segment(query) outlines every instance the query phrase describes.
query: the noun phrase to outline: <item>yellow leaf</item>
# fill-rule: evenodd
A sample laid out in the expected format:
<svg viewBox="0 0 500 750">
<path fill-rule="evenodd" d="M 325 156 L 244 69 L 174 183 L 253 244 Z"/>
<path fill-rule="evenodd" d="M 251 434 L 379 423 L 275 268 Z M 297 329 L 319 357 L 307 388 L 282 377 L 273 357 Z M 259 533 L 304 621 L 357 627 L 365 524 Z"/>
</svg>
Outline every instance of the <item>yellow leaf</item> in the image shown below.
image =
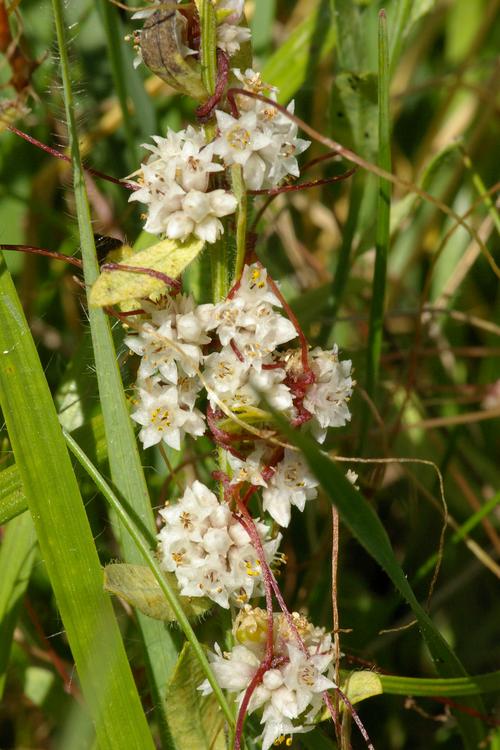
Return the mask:
<svg viewBox="0 0 500 750">
<path fill-rule="evenodd" d="M 138 299 L 144 299 L 156 294 L 165 293 L 167 286 L 164 281 L 146 274 L 121 270 L 103 270 L 91 289 L 89 300 L 89 304 L 94 307 L 100 307 L 112 305 Z M 204 246 L 204 241 L 192 237 L 182 243 L 176 240 L 167 239 L 136 253 L 131 254 L 128 246 L 121 247 L 118 262 L 122 261 L 129 266 L 146 269 L 151 269 L 166 275 L 173 279 L 177 278 L 190 262 L 196 258 Z M 112 260 L 117 263 L 115 255 Z"/>
<path fill-rule="evenodd" d="M 104 570 L 104 589 L 109 592 L 120 597 L 149 617 L 167 622 L 174 622 L 176 618 L 157 580 L 149 567 L 122 563 L 114 563 L 106 566 Z M 165 571 L 164 575 L 170 585 L 176 592 L 186 616 L 191 619 L 199 617 L 212 608 L 212 602 L 204 597 L 194 598 L 183 597 L 179 594 L 177 581 L 174 574 Z"/>
</svg>

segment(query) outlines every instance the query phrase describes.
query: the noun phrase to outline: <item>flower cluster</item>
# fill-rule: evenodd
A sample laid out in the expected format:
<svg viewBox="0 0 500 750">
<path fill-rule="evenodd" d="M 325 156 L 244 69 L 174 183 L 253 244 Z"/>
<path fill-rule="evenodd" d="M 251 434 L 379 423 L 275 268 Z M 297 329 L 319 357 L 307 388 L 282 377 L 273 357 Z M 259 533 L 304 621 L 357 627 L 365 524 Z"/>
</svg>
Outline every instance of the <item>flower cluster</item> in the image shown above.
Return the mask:
<svg viewBox="0 0 500 750">
<path fill-rule="evenodd" d="M 161 510 L 160 515 L 165 523 L 158 536 L 162 565 L 167 571 L 174 572 L 179 583 L 181 595 L 197 597 L 205 595 L 222 607 L 229 608 L 229 600 L 241 604 L 246 602 L 251 598 L 262 593 L 261 563 L 245 529 L 231 511 L 227 503 L 220 503 L 214 493 L 199 481 L 195 481 L 185 492 L 178 502 Z M 267 563 L 271 563 L 281 540 L 279 533 L 274 539 L 269 538 L 267 526 L 256 519 L 255 525 L 261 539 Z"/>
<path fill-rule="evenodd" d="M 297 339 L 297 331 L 289 319 L 281 313 L 282 303 L 269 283 L 266 271 L 259 264 L 245 265 L 240 281 L 228 298 L 216 304 L 195 305 L 191 296 L 163 297 L 155 303 L 144 302 L 145 313 L 137 325 L 137 332 L 126 337 L 125 342 L 130 349 L 141 357 L 137 385 L 137 403 L 131 417 L 142 426 L 140 438 L 146 448 L 162 441 L 179 451 L 183 434 L 199 436 L 205 433 L 205 418 L 196 405 L 201 391 L 205 391 L 211 413 L 216 417 L 247 416 L 252 413 L 266 415 L 266 403 L 281 412 L 292 422 L 299 420 L 299 404 L 307 419 L 304 429 L 310 429 L 319 442 L 324 440 L 328 427 L 343 426 L 350 418 L 348 402 L 352 392 L 351 361 L 339 361 L 337 348 L 327 352 L 318 348 L 309 353 L 312 377 L 298 400 L 296 391 L 301 367 L 300 350 L 279 348 Z M 264 487 L 263 498 L 265 510 L 282 526 L 289 525 L 291 504 L 303 509 L 306 500 L 316 496 L 315 482 L 300 457 L 290 450 L 273 461 L 273 451 L 257 441 L 251 450 L 229 452 L 233 470 L 238 476 L 251 478 L 250 483 Z"/>
<path fill-rule="evenodd" d="M 262 749 L 268 750 L 277 740 L 285 735 L 307 732 L 314 728 L 314 722 L 321 710 L 324 692 L 335 687 L 333 679 L 334 661 L 330 635 L 325 633 L 324 629 L 312 626 L 304 617 L 295 612 L 290 616 L 293 630 L 287 617 L 282 612 L 273 616 L 273 644 L 272 661 L 250 698 L 248 708 L 249 714 L 263 707 L 261 722 L 264 726 L 262 736 Z M 223 653 L 217 643 L 214 652 L 209 656 L 212 668 L 221 687 L 237 694 L 237 702 L 241 705 L 247 689 L 265 660 L 268 614 L 263 610 L 246 606 L 235 619 L 233 631 L 236 644 L 230 652 Z M 212 688 L 206 680 L 199 688 L 205 694 L 209 694 Z M 297 634 L 301 641 L 299 646 Z"/>
<path fill-rule="evenodd" d="M 297 158 L 309 145 L 309 141 L 297 138 L 297 125 L 271 104 L 240 95 L 237 99 L 237 111 L 230 114 L 222 109 L 214 109 L 218 132 L 209 140 L 204 128 L 189 127 L 178 132 L 169 130 L 166 137 L 153 136 L 154 145 L 143 144 L 150 154 L 137 173 L 136 189 L 129 199 L 147 205 L 145 229 L 151 233 L 182 241 L 193 235 L 213 245 L 225 230 L 220 219 L 235 213 L 238 201 L 227 187 L 226 170 L 234 164 L 240 164 L 247 189 L 254 190 L 277 187 L 288 175 L 299 177 Z M 229 57 L 233 56 L 250 37 L 250 29 L 241 25 L 244 0 L 217 0 L 215 6 L 217 21 L 217 47 Z M 243 72 L 235 67 L 231 74 L 244 89 L 252 93 L 265 94 L 272 100 L 277 99 L 277 90 L 262 83 L 259 74 L 250 68 Z M 179 51 L 185 57 L 198 53 L 187 45 L 187 22 L 181 7 L 177 14 L 176 30 Z M 144 18 L 154 13 L 154 7 L 139 12 L 136 17 Z M 287 109 L 293 114 L 293 101 Z"/>
<path fill-rule="evenodd" d="M 152 153 L 142 166 L 138 188 L 130 197 L 130 201 L 138 201 L 148 205 L 148 214 L 144 229 L 153 234 L 163 234 L 172 239 L 184 240 L 192 234 L 213 244 L 223 231 L 223 225 L 219 219 L 234 212 L 237 204 L 236 198 L 229 192 L 222 189 L 208 190 L 210 174 L 222 171 L 224 166 L 213 161 L 213 144 L 206 144 L 204 129 L 195 130 L 191 125 L 187 129 L 177 132 L 169 130 L 167 137 L 153 136 L 156 145 L 143 145 Z"/>
</svg>

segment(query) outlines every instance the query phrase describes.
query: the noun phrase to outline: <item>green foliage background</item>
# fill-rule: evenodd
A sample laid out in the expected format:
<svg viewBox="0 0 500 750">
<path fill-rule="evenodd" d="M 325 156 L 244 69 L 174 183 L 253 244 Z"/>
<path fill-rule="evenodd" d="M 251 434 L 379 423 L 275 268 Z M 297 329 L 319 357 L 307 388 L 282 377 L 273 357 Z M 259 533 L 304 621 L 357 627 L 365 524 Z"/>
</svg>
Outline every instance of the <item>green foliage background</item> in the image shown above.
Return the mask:
<svg viewBox="0 0 500 750">
<path fill-rule="evenodd" d="M 278 198 L 259 222 L 257 251 L 294 307 L 312 343 L 338 343 L 343 356 L 353 358 L 359 387 L 352 402 L 353 424 L 333 434 L 327 446 L 334 455 L 392 462 L 340 464 L 358 471 L 360 491 L 378 515 L 417 599 L 426 605 L 443 523 L 438 476 L 432 466 L 398 462 L 400 458 L 433 461 L 442 473 L 451 522 L 444 539 L 442 567 L 429 603 L 430 616 L 471 676 L 498 670 L 499 489 L 500 296 L 498 279 L 474 238 L 431 204 L 395 186 L 389 218 L 380 205 L 378 180 L 359 171 L 351 181 Z M 257 62 L 266 81 L 281 87 L 283 102 L 295 95 L 298 116 L 370 161 L 387 164 L 389 137 L 393 171 L 432 194 L 466 217 L 499 263 L 497 193 L 489 190 L 498 179 L 499 3 L 491 0 L 438 1 L 256 0 L 247 4 Z M 96 736 L 72 669 L 76 658 L 82 690 L 103 676 L 84 648 L 97 607 L 110 619 L 103 648 L 122 648 L 109 603 L 100 593 L 99 561 L 145 562 L 86 472 L 76 465 L 77 485 L 60 453 L 65 451 L 40 370 L 34 370 L 10 386 L 4 356 L 0 394 L 8 429 L 1 434 L 0 522 L 4 524 L 0 554 L 0 748 L 94 749 Z M 20 253 L 5 253 L 61 422 L 108 481 L 147 540 L 152 541 L 154 526 L 148 492 L 154 509 L 180 491 L 156 451 L 138 455 L 116 400 L 116 360 L 129 397 L 135 372 L 115 324 L 109 333 L 104 316 L 91 318 L 96 356 L 92 349 L 89 321 L 73 268 L 59 262 Z M 366 668 L 401 677 L 436 677 L 436 669 L 418 627 L 403 628 L 413 616 L 398 590 L 362 544 L 351 513 L 356 504 L 333 470 L 323 467 L 323 497 L 295 516 L 283 542 L 288 561 L 279 580 L 290 609 L 305 609 L 315 623 L 332 627 L 330 499 L 351 503 L 341 526 L 338 601 L 344 669 Z M 140 24 L 103 0 L 81 1 L 65 8 L 77 129 L 86 163 L 119 178 L 136 169 L 149 136 L 193 121 L 194 104 L 132 64 L 133 53 L 122 37 Z M 0 128 L 0 243 L 34 245 L 70 255 L 89 252 L 70 167 Z M 384 694 L 363 702 L 358 711 L 377 749 L 461 748 L 456 718 L 470 716 L 461 706 L 471 699 L 444 684 L 434 699 L 410 682 L 398 685 L 387 678 Z M 171 734 L 172 713 L 163 699 L 185 636 L 117 604 L 114 609 L 154 742 L 160 747 L 182 747 Z M 19 7 L 24 55 L 39 62 L 31 78 L 30 110 L 15 125 L 50 146 L 64 150 L 69 140 L 51 3 L 23 0 Z M 100 703 L 99 690 L 89 712 L 107 714 L 98 738 L 101 747 L 150 747 L 152 742 L 123 654 L 119 657 L 116 713 Z M 140 214 L 120 187 L 90 177 L 86 180 L 94 231 L 135 242 L 140 234 Z M 467 745 L 500 748 L 497 677 L 468 692 L 485 692 Z M 181 485 L 197 474 L 207 482 L 215 463 L 208 440 L 169 456 Z M 81 583 L 64 556 L 74 541 L 79 547 L 78 564 L 93 566 L 94 593 L 67 598 L 67 582 Z M 387 8 L 390 88 L 379 86 L 378 11 Z M 7 286 L 2 287 L 2 357 L 17 347 Z M 210 298 L 205 257 L 187 273 L 186 283 L 201 301 Z M 219 615 L 193 624 L 197 638 L 210 645 L 229 623 Z M 294 740 L 294 747 L 335 748 L 331 726 Z M 0 116 L 16 97 L 7 60 L 0 67 Z M 341 173 L 347 163 L 327 162 L 310 171 L 311 178 Z M 62 494 L 42 481 L 53 460 Z M 27 508 L 27 495 L 38 533 L 37 546 Z M 127 721 L 136 716 L 136 736 L 127 735 Z M 71 629 L 68 618 L 75 605 L 81 616 Z M 52 508 L 54 496 L 76 502 Z M 390 116 L 378 105 L 388 94 Z M 353 729 L 352 747 L 364 745 Z M 90 524 L 75 513 L 85 507 Z M 325 151 L 313 145 L 309 159 Z M 108 419 L 115 419 L 113 442 Z"/>
</svg>

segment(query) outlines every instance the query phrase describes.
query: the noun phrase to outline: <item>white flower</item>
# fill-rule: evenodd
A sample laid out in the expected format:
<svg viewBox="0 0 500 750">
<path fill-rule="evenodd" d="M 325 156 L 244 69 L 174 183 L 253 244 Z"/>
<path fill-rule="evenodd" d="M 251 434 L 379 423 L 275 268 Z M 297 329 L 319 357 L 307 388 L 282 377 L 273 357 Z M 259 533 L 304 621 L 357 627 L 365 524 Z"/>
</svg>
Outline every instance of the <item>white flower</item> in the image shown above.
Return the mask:
<svg viewBox="0 0 500 750">
<path fill-rule="evenodd" d="M 337 347 L 328 352 L 318 348 L 310 352 L 310 359 L 311 367 L 317 380 L 309 387 L 303 402 L 305 407 L 314 417 L 310 422 L 313 435 L 320 443 L 324 441 L 328 427 L 335 427 L 344 426 L 351 416 L 348 406 L 348 402 L 352 394 L 354 382 L 351 376 L 351 360 L 339 361 Z"/>
<path fill-rule="evenodd" d="M 219 219 L 234 212 L 237 206 L 237 201 L 233 193 L 218 189 L 206 193 L 196 190 L 190 190 L 181 200 L 181 209 L 168 215 L 164 221 L 164 231 L 169 238 L 184 240 L 191 234 L 213 245 L 224 231 L 223 225 Z"/>
<path fill-rule="evenodd" d="M 263 507 L 279 525 L 285 527 L 289 525 L 291 514 L 291 506 L 295 505 L 299 510 L 303 511 L 307 500 L 317 498 L 317 491 L 318 481 L 314 478 L 300 454 L 289 449 L 285 449 L 284 458 L 277 466 L 275 471 L 263 492 Z"/>
<path fill-rule="evenodd" d="M 169 130 L 166 137 L 153 136 L 156 145 L 144 144 L 151 154 L 142 166 L 137 189 L 128 200 L 146 203 L 149 209 L 145 226 L 146 231 L 156 234 L 166 234 L 168 238 L 183 240 L 192 234 L 210 243 L 214 243 L 223 231 L 223 227 L 219 219 L 234 212 L 237 205 L 236 198 L 229 192 L 219 189 L 208 191 L 210 174 L 225 169 L 222 165 L 213 161 L 213 144 L 207 144 L 204 129 L 197 130 L 191 126 L 177 133 Z"/>
<path fill-rule="evenodd" d="M 227 397 L 234 393 L 242 385 L 247 381 L 247 373 L 250 366 L 248 363 L 242 362 L 235 354 L 231 347 L 226 346 L 219 352 L 213 352 L 205 358 L 205 366 L 203 374 L 208 386 L 214 391 L 216 395 L 221 401 L 225 402 Z M 209 391 L 208 396 L 211 403 L 214 408 L 218 405 Z"/>
<path fill-rule="evenodd" d="M 203 415 L 197 409 L 189 409 L 179 403 L 178 390 L 175 386 L 161 387 L 153 381 L 148 381 L 147 387 L 138 388 L 139 398 L 138 405 L 131 415 L 132 419 L 142 425 L 139 435 L 144 447 L 147 448 L 162 441 L 176 450 L 180 450 L 182 436 L 186 433 L 196 436 L 201 436 L 205 431 L 205 425 Z"/>
<path fill-rule="evenodd" d="M 258 443 L 254 451 L 244 460 L 232 455 L 228 453 L 227 459 L 233 473 L 231 484 L 246 482 L 256 486 L 266 486 L 266 483 L 262 476 L 262 465 L 261 460 L 265 447 L 265 443 Z"/>
<path fill-rule="evenodd" d="M 187 295 L 178 295 L 174 298 L 162 298 L 159 304 L 144 302 L 144 308 L 150 317 L 142 322 L 140 332 L 125 337 L 125 344 L 142 358 L 139 368 L 139 378 L 144 379 L 159 376 L 168 383 L 177 384 L 179 377 L 179 367 L 181 376 L 194 377 L 202 358 L 201 346 L 211 341 L 204 330 L 192 297 Z"/>
<path fill-rule="evenodd" d="M 263 184 L 267 168 L 266 161 L 258 154 L 260 150 L 270 146 L 273 142 L 270 134 L 265 132 L 260 128 L 256 114 L 252 111 L 247 112 L 237 119 L 222 111 L 216 109 L 216 116 L 220 135 L 213 143 L 214 153 L 220 155 L 228 166 L 235 163 L 242 165 L 245 182 L 249 189 L 260 189 Z"/>
<path fill-rule="evenodd" d="M 223 50 L 230 56 L 232 56 L 239 51 L 241 44 L 250 40 L 251 36 L 251 30 L 247 27 L 226 23 L 222 23 L 217 28 L 217 47 Z"/>
<path fill-rule="evenodd" d="M 314 728 L 314 722 L 322 707 L 322 693 L 336 687 L 333 678 L 333 655 L 331 647 L 331 637 L 322 629 L 313 627 L 306 619 L 294 612 L 292 616 L 305 648 L 305 652 L 295 641 L 284 614 L 273 614 L 273 661 L 275 665 L 264 673 L 262 680 L 252 694 L 248 708 L 249 713 L 262 709 L 261 721 L 263 725 L 262 748 L 268 750 L 281 735 L 307 732 Z M 215 644 L 215 653 L 208 655 L 218 683 L 224 689 L 237 693 L 237 700 L 240 705 L 251 681 L 264 660 L 266 647 L 267 615 L 263 610 L 251 608 L 247 606 L 237 616 L 233 630 L 236 644 L 231 651 L 223 654 L 219 646 Z M 205 696 L 211 692 L 210 684 L 206 680 L 199 688 Z"/>
<path fill-rule="evenodd" d="M 214 493 L 199 481 L 194 481 L 177 503 L 168 506 L 160 512 L 165 524 L 158 536 L 162 564 L 165 569 L 176 574 L 182 595 L 195 597 L 207 596 L 224 608 L 228 608 L 230 600 L 241 605 L 253 596 L 261 594 L 262 584 L 260 561 L 247 532 L 234 516 L 227 503 L 220 503 Z M 272 561 L 282 536 L 269 539 L 267 526 L 257 520 L 253 522 L 261 539 L 267 563 Z"/>
</svg>

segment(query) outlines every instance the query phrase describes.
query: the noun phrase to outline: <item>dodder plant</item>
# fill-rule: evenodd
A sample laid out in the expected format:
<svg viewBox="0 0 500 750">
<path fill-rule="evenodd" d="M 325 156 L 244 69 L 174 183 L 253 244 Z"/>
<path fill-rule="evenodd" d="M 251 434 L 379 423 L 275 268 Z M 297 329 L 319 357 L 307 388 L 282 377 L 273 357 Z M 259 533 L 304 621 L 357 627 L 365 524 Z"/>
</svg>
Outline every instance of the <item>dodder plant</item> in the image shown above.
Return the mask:
<svg viewBox="0 0 500 750">
<path fill-rule="evenodd" d="M 208 431 L 218 450 L 219 468 L 213 476 L 221 486 L 220 497 L 198 480 L 163 511 L 158 551 L 163 569 L 175 574 L 182 597 L 206 597 L 232 612 L 234 646 L 224 654 L 216 643 L 210 664 L 221 687 L 239 694 L 235 747 L 240 747 L 245 714 L 260 710 L 263 750 L 297 733 L 313 729 L 325 704 L 333 710 L 328 690 L 337 689 L 331 636 L 297 613 L 289 614 L 272 575 L 282 534 L 276 528 L 289 526 L 292 505 L 303 511 L 306 501 L 316 497 L 318 483 L 302 457 L 277 428 L 269 408 L 279 411 L 293 427 L 312 434 L 321 444 L 329 427 L 342 426 L 350 419 L 348 401 L 352 391 L 351 362 L 339 360 L 337 348 L 311 350 L 297 321 L 275 283 L 259 261 L 254 248 L 258 238 L 246 232 L 247 192 L 277 191 L 285 179 L 300 176 L 297 158 L 310 144 L 297 136 L 297 125 L 273 104 L 277 93 L 251 68 L 233 68 L 232 59 L 249 40 L 249 30 L 241 26 L 243 3 L 238 0 L 200 4 L 197 16 L 189 6 L 140 12 L 147 22 L 135 38 L 141 57 L 149 64 L 153 50 L 171 33 L 184 66 L 200 54 L 207 69 L 213 62 L 214 79 L 202 77 L 212 96 L 196 110 L 204 124 L 153 138 L 149 156 L 136 174 L 131 199 L 147 205 L 144 229 L 167 239 L 141 254 L 105 266 L 91 293 L 90 303 L 105 305 L 120 302 L 127 328 L 132 330 L 124 343 L 141 358 L 132 419 L 141 425 L 139 437 L 145 448 L 161 443 L 180 451 L 186 434 L 199 439 Z M 202 304 L 183 292 L 176 276 L 206 246 L 205 253 L 219 254 L 218 283 L 214 285 L 214 302 Z M 169 80 L 177 66 L 164 59 L 160 72 Z M 237 232 L 235 257 L 222 249 Z M 255 517 L 257 494 L 267 522 Z M 273 588 L 284 611 L 273 613 Z M 256 599 L 266 594 L 266 611 L 256 607 Z M 133 295 L 127 282 L 133 265 Z M 266 96 L 260 100 L 245 96 L 245 92 Z M 212 691 L 207 681 L 199 689 Z M 157 266 L 147 262 L 158 257 Z"/>
<path fill-rule="evenodd" d="M 201 711 L 205 745 L 212 747 L 242 746 L 244 718 L 252 713 L 245 734 L 250 748 L 260 736 L 262 747 L 286 743 L 333 715 L 353 716 L 368 746 L 370 741 L 350 702 L 352 677 L 339 676 L 338 650 L 332 649 L 331 636 L 301 614 L 289 612 L 276 581 L 278 567 L 286 562 L 278 548 L 292 515 L 316 497 L 320 481 L 352 531 L 384 569 L 411 606 L 441 674 L 455 677 L 453 689 L 480 692 L 466 677 L 458 661 L 418 603 L 396 560 L 382 526 L 352 485 L 357 478 L 338 469 L 319 448 L 329 428 L 345 424 L 350 418 L 348 403 L 353 387 L 350 362 L 339 358 L 337 348 L 312 349 L 276 283 L 258 259 L 258 237 L 246 227 L 252 196 L 297 190 L 298 157 L 309 145 L 299 135 L 293 108 L 277 105 L 277 93 L 253 69 L 241 1 L 156 4 L 137 13 L 145 24 L 135 37 L 138 65 L 142 60 L 171 86 L 198 101 L 197 123 L 180 131 L 151 135 L 146 162 L 121 184 L 132 192 L 130 199 L 145 205 L 144 228 L 160 240 L 139 253 L 125 247 L 108 257 L 98 281 L 92 244 L 74 123 L 60 1 L 54 1 L 75 172 L 75 188 L 87 285 L 91 289 L 89 310 L 113 482 L 121 496 L 119 500 L 69 435 L 66 442 L 113 507 L 127 532 L 122 539 L 123 556 L 131 563 L 145 558 L 150 568 L 116 564 L 106 569 L 106 587 L 132 602 L 146 617 L 138 616 L 139 629 L 150 655 L 165 635 L 148 616 L 180 623 L 190 644 L 182 653 L 164 705 L 165 669 L 149 659 L 153 697 L 170 726 L 160 726 L 164 746 L 186 747 L 182 725 L 192 704 Z M 82 566 L 67 565 L 71 595 L 80 583 L 78 576 L 92 569 L 94 619 L 84 616 L 78 628 L 76 599 L 53 583 L 83 687 L 95 720 L 101 747 L 122 747 L 128 724 L 137 717 L 138 697 L 125 701 L 131 676 L 122 669 L 120 683 L 108 643 L 118 643 L 109 607 L 96 592 L 96 554 L 82 556 Z M 119 414 L 125 412 L 113 350 L 99 306 L 125 323 L 127 347 L 140 357 L 131 419 L 142 426 L 139 437 L 144 447 L 158 445 L 168 462 L 165 446 L 173 451 L 194 450 L 216 452 L 218 464 L 210 479 L 189 481 L 161 512 L 156 558 L 151 556 L 153 518 L 143 502 L 146 494 L 128 416 L 119 433 Z M 44 515 L 36 504 L 35 463 L 25 448 L 28 429 L 12 420 L 21 390 L 18 383 L 2 401 L 12 441 L 36 522 Z M 391 175 L 386 160 L 376 167 L 302 123 L 302 130 L 361 167 L 368 168 L 385 180 L 383 195 L 388 201 L 388 183 L 392 181 L 431 201 L 468 229 L 464 219 L 422 190 Z M 25 332 L 16 313 L 3 335 L 2 386 L 11 378 L 10 361 L 25 354 Z M 222 636 L 209 642 L 209 661 L 188 620 L 202 613 L 214 614 L 219 606 L 219 621 L 232 623 Z M 186 293 L 184 270 L 194 271 L 209 260 L 212 270 L 212 301 Z M 103 710 L 106 682 L 101 687 L 95 666 L 101 657 L 114 682 L 124 686 L 116 715 Z M 474 716 L 482 711 L 479 701 L 459 719 L 467 746 L 474 747 L 482 733 Z M 58 581 L 57 558 L 39 523 L 38 537 L 53 580 Z M 62 570 L 78 536 L 71 523 L 58 548 Z M 141 710 L 130 743 L 145 748 L 150 741 Z M 96 659 L 89 646 L 99 635 L 101 609 L 106 615 L 106 639 Z M 387 77 L 387 38 L 381 33 L 381 89 Z M 58 489 L 79 500 L 64 465 Z M 388 240 L 388 210 L 380 220 L 379 246 Z M 190 669 L 196 675 L 194 696 L 183 683 Z M 42 435 L 43 423 L 34 412 L 31 434 Z M 376 677 L 360 696 L 380 691 L 381 681 Z M 124 508 L 123 499 L 141 522 L 141 531 Z M 237 696 L 229 707 L 220 688 Z M 388 119 L 380 128 L 388 149 Z M 374 321 L 383 306 L 383 292 L 377 299 Z M 40 496 L 50 501 L 50 491 L 40 486 Z M 374 353 L 381 328 L 372 337 Z M 41 390 L 29 390 L 35 403 Z M 347 729 L 339 741 L 348 747 Z M 184 700 L 177 724 L 175 711 Z"/>
</svg>

